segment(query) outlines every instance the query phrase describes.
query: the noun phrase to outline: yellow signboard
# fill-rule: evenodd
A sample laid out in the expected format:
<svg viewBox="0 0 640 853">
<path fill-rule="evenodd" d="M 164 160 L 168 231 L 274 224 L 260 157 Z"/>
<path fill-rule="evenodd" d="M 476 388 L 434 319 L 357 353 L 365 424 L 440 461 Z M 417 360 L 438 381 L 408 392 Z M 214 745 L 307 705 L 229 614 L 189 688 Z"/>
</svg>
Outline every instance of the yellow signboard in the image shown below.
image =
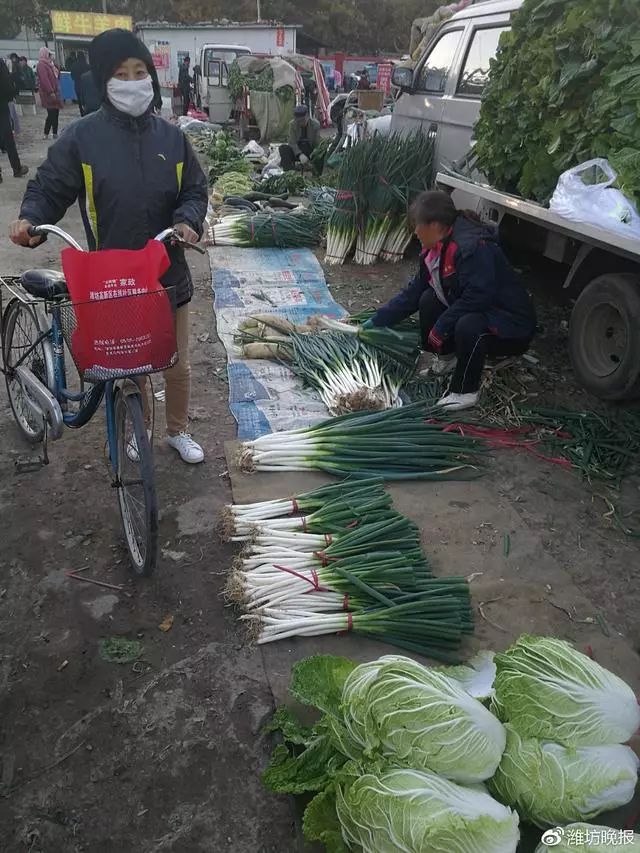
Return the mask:
<svg viewBox="0 0 640 853">
<path fill-rule="evenodd" d="M 57 35 L 95 36 L 108 29 L 117 28 L 132 30 L 132 17 L 124 15 L 115 15 L 68 11 L 51 10 L 51 16 L 52 32 Z"/>
</svg>

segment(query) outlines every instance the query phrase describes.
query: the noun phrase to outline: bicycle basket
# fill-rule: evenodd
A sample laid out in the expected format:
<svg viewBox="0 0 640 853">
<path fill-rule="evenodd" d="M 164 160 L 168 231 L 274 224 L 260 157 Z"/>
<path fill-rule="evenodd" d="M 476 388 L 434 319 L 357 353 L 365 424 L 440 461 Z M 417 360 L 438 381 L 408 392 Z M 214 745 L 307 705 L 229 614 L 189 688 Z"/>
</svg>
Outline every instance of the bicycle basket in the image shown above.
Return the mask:
<svg viewBox="0 0 640 853">
<path fill-rule="evenodd" d="M 174 316 L 168 292 L 159 282 L 169 263 L 164 246 L 150 243 L 142 251 L 112 250 L 89 253 L 68 249 L 62 253 L 63 267 L 72 299 L 60 308 L 63 335 L 81 377 L 92 382 L 101 382 L 122 377 L 157 372 L 171 367 L 178 360 Z"/>
</svg>

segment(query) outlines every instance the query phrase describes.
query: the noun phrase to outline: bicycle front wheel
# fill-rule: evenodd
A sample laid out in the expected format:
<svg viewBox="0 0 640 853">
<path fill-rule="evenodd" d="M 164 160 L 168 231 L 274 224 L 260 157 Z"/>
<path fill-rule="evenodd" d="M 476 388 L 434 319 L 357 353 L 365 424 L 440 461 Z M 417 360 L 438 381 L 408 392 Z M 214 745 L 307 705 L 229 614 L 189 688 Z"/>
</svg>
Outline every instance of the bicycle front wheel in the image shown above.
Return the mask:
<svg viewBox="0 0 640 853">
<path fill-rule="evenodd" d="M 22 434 L 29 443 L 36 444 L 43 440 L 46 425 L 45 418 L 36 412 L 15 372 L 15 366 L 21 364 L 30 371 L 49 389 L 53 388 L 53 365 L 48 341 L 41 339 L 44 329 L 36 309 L 16 299 L 9 303 L 2 321 L 2 351 L 7 391 L 11 409 Z"/>
<path fill-rule="evenodd" d="M 140 392 L 126 389 L 117 389 L 114 408 L 117 452 L 117 488 L 119 504 L 125 537 L 133 569 L 139 576 L 151 576 L 156 566 L 158 542 L 158 512 L 152 449 L 145 424 Z"/>
</svg>

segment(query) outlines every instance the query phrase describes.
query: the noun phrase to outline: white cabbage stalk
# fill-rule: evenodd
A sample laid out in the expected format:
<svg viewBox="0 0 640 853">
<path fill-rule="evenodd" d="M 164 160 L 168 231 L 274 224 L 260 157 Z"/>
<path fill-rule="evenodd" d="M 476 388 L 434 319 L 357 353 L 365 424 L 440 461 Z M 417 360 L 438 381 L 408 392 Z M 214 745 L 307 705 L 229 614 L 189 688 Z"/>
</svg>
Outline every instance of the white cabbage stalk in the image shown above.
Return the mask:
<svg viewBox="0 0 640 853">
<path fill-rule="evenodd" d="M 622 848 L 627 853 L 640 853 L 640 835 L 627 831 L 614 829 L 610 827 L 584 823 L 573 823 L 563 827 L 555 827 L 543 833 L 541 842 L 533 853 L 548 853 L 552 850 L 556 853 L 614 853 Z"/>
<path fill-rule="evenodd" d="M 367 758 L 381 757 L 390 760 L 394 765 L 430 770 L 452 780 L 467 784 L 480 782 L 492 776 L 499 764 L 506 742 L 504 727 L 481 703 L 469 695 L 458 682 L 433 669 L 402 656 L 384 656 L 378 660 L 356 667 L 348 677 L 343 688 L 342 705 L 345 725 L 351 739 Z"/>
<path fill-rule="evenodd" d="M 502 802 L 517 809 L 521 817 L 539 826 L 562 824 L 574 821 L 588 820 L 604 812 L 625 805 L 633 798 L 637 778 L 639 759 L 629 747 L 618 744 L 591 746 L 569 749 L 558 744 L 522 738 L 511 724 L 507 724 L 507 745 L 497 773 L 488 784 L 492 794 Z"/>
<path fill-rule="evenodd" d="M 496 675 L 495 652 L 484 650 L 477 653 L 467 664 L 448 667 L 439 667 L 438 671 L 455 680 L 473 697 L 480 700 L 490 699 L 495 693 L 494 684 Z"/>
<path fill-rule="evenodd" d="M 583 746 L 627 742 L 640 727 L 640 709 L 633 691 L 624 681 L 567 643 L 558 639 L 523 635 L 507 652 L 496 655 L 497 671 L 492 709 L 502 721 L 512 723 L 524 737 L 535 737 L 569 746 Z"/>
<path fill-rule="evenodd" d="M 337 789 L 337 812 L 345 842 L 368 853 L 473 853 L 515 853 L 519 841 L 518 814 L 499 803 L 486 793 L 463 787 L 431 773 L 405 769 L 393 769 L 379 775 L 367 774 Z"/>
</svg>

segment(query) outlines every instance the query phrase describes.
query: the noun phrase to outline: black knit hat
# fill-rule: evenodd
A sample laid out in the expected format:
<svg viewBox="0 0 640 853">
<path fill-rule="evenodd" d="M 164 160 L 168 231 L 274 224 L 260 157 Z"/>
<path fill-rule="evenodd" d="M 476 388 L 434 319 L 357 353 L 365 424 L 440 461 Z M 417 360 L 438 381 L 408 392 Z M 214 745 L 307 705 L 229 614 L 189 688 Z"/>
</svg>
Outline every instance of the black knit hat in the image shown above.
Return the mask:
<svg viewBox="0 0 640 853">
<path fill-rule="evenodd" d="M 160 88 L 156 70 L 150 53 L 146 45 L 131 32 L 123 29 L 111 29 L 100 34 L 93 39 L 89 46 L 89 58 L 91 70 L 103 98 L 106 98 L 107 83 L 121 63 L 130 58 L 138 59 L 144 62 L 152 79 L 156 99 L 160 97 Z"/>
</svg>

